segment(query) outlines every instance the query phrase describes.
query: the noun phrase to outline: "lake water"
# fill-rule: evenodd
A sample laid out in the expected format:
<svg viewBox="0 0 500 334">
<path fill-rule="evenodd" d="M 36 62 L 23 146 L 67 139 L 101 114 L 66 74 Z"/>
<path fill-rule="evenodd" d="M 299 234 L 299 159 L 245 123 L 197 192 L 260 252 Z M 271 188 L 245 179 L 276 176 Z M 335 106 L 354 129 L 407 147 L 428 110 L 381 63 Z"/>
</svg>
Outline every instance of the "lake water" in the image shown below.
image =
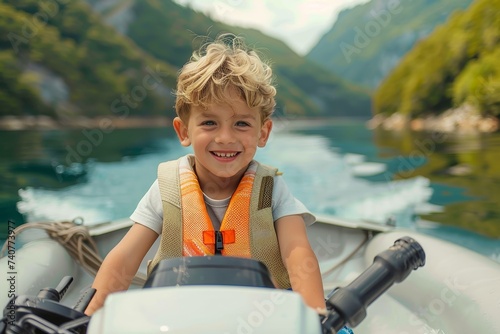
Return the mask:
<svg viewBox="0 0 500 334">
<path fill-rule="evenodd" d="M 257 153 L 257 160 L 280 168 L 293 193 L 314 213 L 335 215 L 349 219 L 363 219 L 383 224 L 390 221 L 399 226 L 415 229 L 466 246 L 500 262 L 500 156 L 500 138 L 499 134 L 466 136 L 406 133 L 402 134 L 370 130 L 360 121 L 339 120 L 323 122 L 305 122 L 277 120 L 268 145 Z M 140 199 L 155 179 L 157 165 L 163 161 L 176 158 L 192 151 L 180 146 L 172 129 L 151 128 L 115 130 L 106 132 L 99 130 L 68 130 L 0 132 L 1 173 L 0 204 L 1 239 L 5 238 L 7 220 L 14 220 L 19 224 L 29 221 L 68 220 L 81 216 L 87 225 L 129 216 Z"/>
</svg>

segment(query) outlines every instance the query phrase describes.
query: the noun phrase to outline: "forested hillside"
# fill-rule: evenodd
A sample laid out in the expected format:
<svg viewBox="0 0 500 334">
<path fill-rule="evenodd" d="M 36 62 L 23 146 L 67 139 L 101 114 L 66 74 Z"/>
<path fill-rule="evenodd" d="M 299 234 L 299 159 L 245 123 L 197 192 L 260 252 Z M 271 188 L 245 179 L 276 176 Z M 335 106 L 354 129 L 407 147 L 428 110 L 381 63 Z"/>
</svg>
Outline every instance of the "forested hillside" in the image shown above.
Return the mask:
<svg viewBox="0 0 500 334">
<path fill-rule="evenodd" d="M 409 118 L 413 118 L 440 113 L 452 107 L 471 106 L 481 116 L 500 116 L 500 0 L 476 0 L 467 11 L 454 14 L 447 23 L 439 27 L 427 38 L 419 43 L 409 52 L 395 69 L 383 82 L 374 97 L 374 113 L 388 115 L 398 112 Z"/>
<path fill-rule="evenodd" d="M 342 80 L 303 57 L 299 56 L 284 43 L 261 33 L 256 30 L 230 26 L 213 20 L 202 14 L 170 1 L 150 0 L 124 2 L 116 0 L 106 2 L 107 6 L 103 6 L 103 0 L 88 0 L 107 22 L 123 32 L 143 49 L 159 59 L 179 67 L 183 65 L 190 56 L 194 48 L 212 39 L 222 32 L 230 32 L 243 36 L 250 45 L 261 52 L 264 57 L 272 62 L 278 85 L 278 112 L 294 115 L 310 117 L 319 116 L 370 116 L 370 98 L 367 91 Z"/>
<path fill-rule="evenodd" d="M 380 82 L 398 63 L 403 56 L 420 40 L 424 38 L 432 32 L 436 26 L 445 22 L 454 11 L 467 8 L 473 0 L 422 0 L 418 1 L 406 0 L 397 1 L 373 0 L 369 2 L 341 12 L 332 28 L 325 34 L 307 56 L 347 81 L 373 89 L 377 87 Z"/>
<path fill-rule="evenodd" d="M 290 50 L 284 43 L 255 31 L 226 26 L 190 9 L 174 4 L 171 0 L 117 1 L 96 1 L 70 0 L 66 1 L 0 0 L 0 116 L 33 116 L 46 115 L 58 120 L 67 120 L 82 117 L 121 117 L 125 116 L 146 117 L 172 114 L 176 74 L 182 64 L 187 61 L 194 48 L 207 41 L 203 36 L 213 38 L 220 32 L 233 32 L 243 36 L 271 62 L 277 76 L 279 112 L 288 116 L 334 116 L 345 115 L 370 117 L 370 97 L 366 91 L 346 83 Z"/>
<path fill-rule="evenodd" d="M 100 115 L 119 116 L 137 115 L 142 116 L 157 115 L 164 113 L 170 96 L 169 88 L 174 86 L 176 72 L 175 68 L 146 54 L 130 41 L 102 22 L 101 18 L 83 1 L 46 2 L 33 0 L 1 0 L 0 5 L 0 102 L 2 106 L 0 116 L 11 115 L 17 116 L 40 115 L 47 115 L 60 120 L 83 116 L 91 117 Z"/>
</svg>

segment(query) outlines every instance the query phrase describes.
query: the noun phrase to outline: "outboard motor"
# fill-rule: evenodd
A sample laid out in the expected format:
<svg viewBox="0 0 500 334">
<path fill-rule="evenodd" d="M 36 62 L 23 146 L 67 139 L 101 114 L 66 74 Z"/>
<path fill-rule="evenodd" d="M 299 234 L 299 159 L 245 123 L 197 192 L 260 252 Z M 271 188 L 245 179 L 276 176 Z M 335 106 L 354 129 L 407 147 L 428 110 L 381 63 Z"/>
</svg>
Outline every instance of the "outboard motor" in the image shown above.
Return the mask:
<svg viewBox="0 0 500 334">
<path fill-rule="evenodd" d="M 337 333 L 345 324 L 355 328 L 366 316 L 366 308 L 395 283 L 402 282 L 410 273 L 425 264 L 425 254 L 421 246 L 410 237 L 404 237 L 395 241 L 393 246 L 376 256 L 372 265 L 347 286 L 335 289 L 326 299 L 327 313 L 320 316 L 313 310 L 304 305 L 302 299 L 295 293 L 274 288 L 269 271 L 263 263 L 250 259 L 217 256 L 176 258 L 160 261 L 154 269 L 142 289 L 109 295 L 116 301 L 106 302 L 104 309 L 111 307 L 111 314 L 132 312 L 133 307 L 140 312 L 149 312 L 147 307 L 155 309 L 154 300 L 144 300 L 144 296 L 153 296 L 157 293 L 153 290 L 158 288 L 157 302 L 168 300 L 169 293 L 185 299 L 184 291 L 193 293 L 194 289 L 209 294 L 222 293 L 222 297 L 229 297 L 233 300 L 226 307 L 238 306 L 236 297 L 246 296 L 242 303 L 256 303 L 255 295 L 270 296 L 268 300 L 280 298 L 286 302 L 274 307 L 274 315 L 283 312 L 295 312 L 267 319 L 275 330 L 283 329 L 288 333 L 299 333 L 302 328 L 311 329 L 311 333 Z M 86 333 L 93 334 L 92 327 L 98 328 L 97 333 L 106 332 L 106 325 L 116 325 L 116 319 L 107 319 L 108 315 L 98 311 L 90 318 L 83 313 L 95 293 L 94 289 L 88 289 L 73 308 L 63 305 L 60 301 L 73 279 L 67 275 L 56 288 L 42 288 L 37 296 L 19 296 L 12 298 L 6 306 L 0 324 L 0 334 L 38 334 L 45 333 L 82 334 Z M 189 314 L 178 317 L 176 313 L 185 312 L 176 306 L 168 311 L 156 312 L 158 319 L 150 316 L 147 321 L 158 321 L 164 323 L 179 321 L 186 327 L 185 319 L 197 318 L 199 322 L 212 325 L 214 320 L 209 311 L 221 312 L 220 304 L 216 304 L 218 308 L 212 309 L 201 306 L 202 311 L 188 310 Z M 139 333 L 128 327 L 132 324 L 142 328 L 152 324 L 135 324 L 139 318 L 124 316 L 122 320 L 130 322 L 122 325 L 130 332 Z M 266 332 L 265 326 L 252 329 L 254 333 Z M 291 318 L 301 324 L 294 329 L 295 324 L 282 320 Z M 204 299 L 195 297 L 196 300 L 189 299 L 188 303 L 202 303 Z M 240 286 L 241 295 L 233 293 Z M 113 327 L 111 332 L 121 332 Z M 258 306 L 265 307 L 263 300 Z M 134 302 L 143 303 L 138 306 Z"/>
</svg>

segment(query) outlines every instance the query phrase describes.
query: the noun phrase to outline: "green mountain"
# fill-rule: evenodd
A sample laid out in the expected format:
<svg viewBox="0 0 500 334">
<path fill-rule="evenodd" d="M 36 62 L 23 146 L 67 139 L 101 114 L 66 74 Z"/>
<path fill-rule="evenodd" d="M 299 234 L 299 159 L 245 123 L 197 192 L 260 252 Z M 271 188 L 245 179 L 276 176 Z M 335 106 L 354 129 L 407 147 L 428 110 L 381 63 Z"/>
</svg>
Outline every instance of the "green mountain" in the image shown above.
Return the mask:
<svg viewBox="0 0 500 334">
<path fill-rule="evenodd" d="M 1 0 L 0 5 L 0 101 L 1 107 L 0 116 L 11 115 L 15 116 L 46 115 L 62 120 L 72 119 L 82 116 L 150 116 L 164 113 L 166 102 L 172 99 L 168 88 L 175 84 L 176 68 L 145 53 L 132 42 L 118 33 L 103 22 L 84 1 L 71 1 Z"/>
<path fill-rule="evenodd" d="M 172 1 L 150 0 L 137 1 L 133 0 L 125 2 L 117 0 L 112 1 L 88 0 L 107 22 L 126 35 L 144 50 L 157 58 L 174 65 L 180 68 L 189 58 L 193 49 L 215 37 L 222 32 L 230 32 L 243 36 L 250 45 L 260 51 L 266 59 L 270 59 L 275 73 L 278 86 L 277 112 L 289 116 L 309 117 L 322 116 L 359 116 L 368 117 L 370 113 L 370 98 L 365 90 L 343 81 L 334 75 L 327 73 L 320 67 L 309 60 L 296 54 L 283 42 L 265 35 L 257 30 L 231 26 L 213 20 L 203 14 L 177 4 Z"/>
<path fill-rule="evenodd" d="M 328 69 L 342 78 L 353 83 L 372 89 L 378 86 L 381 81 L 398 63 L 403 56 L 418 42 L 430 34 L 436 26 L 445 22 L 452 13 L 458 10 L 467 8 L 473 0 L 422 0 L 418 1 L 406 0 L 394 1 L 373 0 L 369 2 L 340 12 L 338 18 L 330 30 L 322 37 L 314 48 L 308 53 L 307 57 Z"/>
<path fill-rule="evenodd" d="M 379 87 L 374 96 L 374 112 L 388 115 L 398 112 L 411 118 L 440 113 L 450 108 L 465 105 L 471 106 L 480 114 L 484 116 L 492 115 L 500 117 L 500 0 L 476 0 L 466 11 L 454 14 L 445 24 L 439 27 L 427 38 L 419 43 L 403 58 L 401 62 Z"/>
<path fill-rule="evenodd" d="M 141 116 L 173 115 L 173 93 L 177 71 L 189 58 L 194 48 L 221 32 L 232 32 L 244 36 L 249 44 L 261 51 L 271 62 L 277 76 L 278 92 L 278 114 L 299 117 L 336 116 L 343 115 L 368 117 L 370 113 L 370 97 L 366 91 L 344 82 L 303 57 L 298 56 L 283 43 L 254 30 L 232 27 L 216 22 L 201 14 L 167 0 L 120 1 L 88 0 L 43 1 L 27 0 L 0 0 L 0 116 L 19 116 L 46 115 L 63 121 L 80 117 L 113 116 Z"/>
</svg>

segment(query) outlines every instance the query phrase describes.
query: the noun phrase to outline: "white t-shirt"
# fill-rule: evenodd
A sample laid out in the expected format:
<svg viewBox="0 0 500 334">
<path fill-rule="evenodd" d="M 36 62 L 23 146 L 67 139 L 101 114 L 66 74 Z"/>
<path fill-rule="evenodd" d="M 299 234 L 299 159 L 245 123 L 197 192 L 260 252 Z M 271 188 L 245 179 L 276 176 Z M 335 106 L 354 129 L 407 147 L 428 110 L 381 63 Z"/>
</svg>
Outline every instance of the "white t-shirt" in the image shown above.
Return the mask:
<svg viewBox="0 0 500 334">
<path fill-rule="evenodd" d="M 290 215 L 302 215 L 307 227 L 315 222 L 315 218 L 307 209 L 304 204 L 295 198 L 290 192 L 282 176 L 275 176 L 272 199 L 272 212 L 274 221 L 282 217 Z M 140 201 L 137 207 L 130 217 L 131 220 L 151 229 L 160 235 L 162 231 L 163 221 L 163 206 L 158 181 L 156 180 Z M 207 210 L 214 226 L 214 229 L 218 230 L 223 217 L 229 203 L 230 197 L 222 200 L 215 200 L 210 198 L 204 194 Z"/>
</svg>

